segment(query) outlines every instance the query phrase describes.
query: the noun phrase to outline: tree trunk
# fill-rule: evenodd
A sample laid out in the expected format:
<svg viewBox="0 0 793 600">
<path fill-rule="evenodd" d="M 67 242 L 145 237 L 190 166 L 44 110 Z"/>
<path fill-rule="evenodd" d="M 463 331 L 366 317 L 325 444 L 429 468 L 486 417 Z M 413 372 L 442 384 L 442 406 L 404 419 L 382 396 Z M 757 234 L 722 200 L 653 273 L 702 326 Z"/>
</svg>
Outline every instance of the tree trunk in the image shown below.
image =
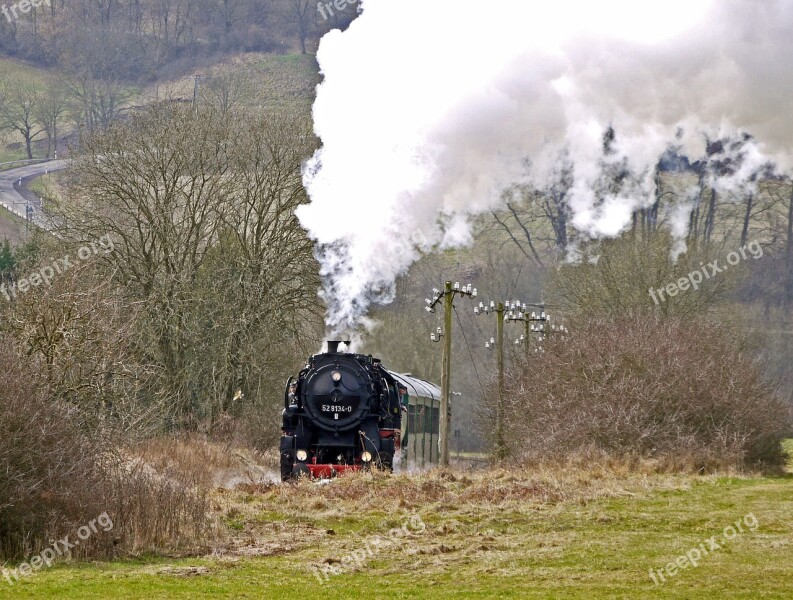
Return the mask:
<svg viewBox="0 0 793 600">
<path fill-rule="evenodd" d="M 33 160 L 31 139 L 30 130 L 27 130 L 24 134 L 26 145 L 26 150 L 28 159 Z"/>
<path fill-rule="evenodd" d="M 717 194 L 714 188 L 711 188 L 710 200 L 706 217 L 705 225 L 704 238 L 705 244 L 708 244 L 710 241 L 715 222 L 715 215 Z"/>
<path fill-rule="evenodd" d="M 753 207 L 753 194 L 749 194 L 747 200 L 747 204 L 741 236 L 741 245 L 744 246 L 747 242 L 749 228 L 751 216 L 751 212 Z"/>
<path fill-rule="evenodd" d="M 789 200 L 787 229 L 786 252 L 786 279 L 785 292 L 786 290 L 785 300 L 786 304 L 790 304 L 793 300 L 793 188 L 792 186 Z"/>
</svg>

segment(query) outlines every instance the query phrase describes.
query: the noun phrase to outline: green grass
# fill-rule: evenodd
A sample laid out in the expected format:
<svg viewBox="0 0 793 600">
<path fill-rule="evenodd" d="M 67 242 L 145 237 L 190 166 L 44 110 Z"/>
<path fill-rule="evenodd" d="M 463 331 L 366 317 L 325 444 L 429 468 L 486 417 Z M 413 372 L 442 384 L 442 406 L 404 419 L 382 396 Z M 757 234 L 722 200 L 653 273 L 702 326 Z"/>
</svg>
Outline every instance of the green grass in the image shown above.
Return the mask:
<svg viewBox="0 0 793 600">
<path fill-rule="evenodd" d="M 0 56 L 0 77 L 16 77 L 26 79 L 39 84 L 44 84 L 50 75 L 50 71 L 46 69 L 35 66 L 20 60 L 3 56 Z"/>
<path fill-rule="evenodd" d="M 58 172 L 39 176 L 29 181 L 28 188 L 35 194 L 40 197 L 46 197 L 53 193 L 52 192 L 53 185 L 57 180 Z"/>
<path fill-rule="evenodd" d="M 793 472 L 793 439 L 788 439 L 783 442 L 783 447 L 785 451 L 788 455 L 788 471 Z"/>
<path fill-rule="evenodd" d="M 0 579 L 0 598 L 243 598 L 326 599 L 361 597 L 410 598 L 633 598 L 650 596 L 660 598 L 793 598 L 790 578 L 793 568 L 793 476 L 683 479 L 674 487 L 647 488 L 595 500 L 578 499 L 546 504 L 526 501 L 490 507 L 486 500 L 475 510 L 463 505 L 441 510 L 429 503 L 419 510 L 428 528 L 401 546 L 405 551 L 375 553 L 360 569 L 335 576 L 322 585 L 310 569 L 328 559 L 340 559 L 365 545 L 372 535 L 383 535 L 414 509 L 388 515 L 384 511 L 324 510 L 298 512 L 292 508 L 274 509 L 268 495 L 243 499 L 258 525 L 276 527 L 288 523 L 306 534 L 293 534 L 294 546 L 270 546 L 268 556 L 177 559 L 154 558 L 106 563 L 57 565 L 11 587 Z M 751 512 L 760 524 L 754 533 L 748 530 L 701 560 L 698 566 L 681 571 L 663 585 L 655 586 L 649 577 L 649 568 L 659 569 Z"/>
<path fill-rule="evenodd" d="M 296 54 L 288 55 L 252 54 L 244 56 L 243 64 L 235 66 L 236 70 L 250 77 L 254 85 L 254 93 L 262 105 L 273 108 L 289 108 L 310 114 L 310 107 L 314 100 L 316 87 L 320 81 L 319 68 L 314 56 Z"/>
<path fill-rule="evenodd" d="M 16 144 L 15 148 L 5 147 L 0 147 L 0 164 L 5 163 L 9 163 L 13 161 L 26 160 L 27 156 L 23 146 L 20 144 Z M 21 165 L 13 165 L 17 167 Z"/>
</svg>

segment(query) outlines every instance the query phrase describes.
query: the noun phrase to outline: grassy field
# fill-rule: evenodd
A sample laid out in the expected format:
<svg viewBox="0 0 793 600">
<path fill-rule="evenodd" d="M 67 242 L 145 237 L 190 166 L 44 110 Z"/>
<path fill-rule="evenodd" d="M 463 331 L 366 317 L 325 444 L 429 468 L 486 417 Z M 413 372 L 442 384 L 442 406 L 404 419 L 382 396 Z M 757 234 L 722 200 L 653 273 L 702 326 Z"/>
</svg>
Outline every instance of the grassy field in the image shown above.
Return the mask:
<svg viewBox="0 0 793 600">
<path fill-rule="evenodd" d="M 205 77 L 231 76 L 241 78 L 232 85 L 242 86 L 240 93 L 244 98 L 242 104 L 280 110 L 285 109 L 309 116 L 316 86 L 320 80 L 315 56 L 298 54 L 278 55 L 263 53 L 243 53 L 225 59 L 200 70 Z M 192 98 L 194 85 L 193 72 L 185 72 L 143 87 L 130 85 L 126 91 L 123 103 L 125 107 L 142 105 L 157 99 L 170 98 L 189 102 Z M 0 56 L 0 77 L 20 77 L 43 86 L 52 73 L 45 69 L 34 67 L 22 61 Z M 7 132 L 0 135 L 0 163 L 26 158 L 23 138 L 17 133 Z M 39 158 L 45 153 L 44 136 L 40 135 L 33 154 Z M 74 130 L 74 123 L 67 119 L 62 125 L 62 135 L 68 135 Z M 66 150 L 62 144 L 61 151 Z"/>
<path fill-rule="evenodd" d="M 279 110 L 286 109 L 309 117 L 317 85 L 320 81 L 316 59 L 311 55 L 278 55 L 254 52 L 240 54 L 226 58 L 202 69 L 205 88 L 211 84 L 207 82 L 213 78 L 229 78 L 229 84 L 235 91 L 231 95 L 236 98 L 238 106 L 251 106 Z M 187 102 L 191 101 L 194 90 L 194 80 L 190 74 L 182 74 L 143 88 L 141 98 L 150 101 L 167 97 Z"/>
<path fill-rule="evenodd" d="M 22 243 L 27 237 L 27 233 L 26 224 L 24 220 L 5 208 L 0 207 L 0 242 L 7 239 L 13 246 Z"/>
<path fill-rule="evenodd" d="M 200 558 L 141 558 L 110 563 L 58 564 L 12 585 L 0 579 L 0 598 L 283 598 L 287 599 L 372 597 L 405 598 L 631 598 L 651 596 L 661 598 L 793 598 L 793 476 L 690 476 L 632 473 L 620 467 L 595 467 L 585 470 L 574 468 L 555 472 L 433 473 L 410 476 L 351 476 L 323 486 L 306 482 L 296 486 L 250 485 L 216 494 L 215 510 L 228 531 L 211 555 Z M 688 565 L 656 586 L 649 575 L 697 547 L 702 555 L 696 567 Z M 724 530 L 738 521 L 743 525 L 741 533 Z M 706 541 L 713 536 L 718 550 Z"/>
</svg>

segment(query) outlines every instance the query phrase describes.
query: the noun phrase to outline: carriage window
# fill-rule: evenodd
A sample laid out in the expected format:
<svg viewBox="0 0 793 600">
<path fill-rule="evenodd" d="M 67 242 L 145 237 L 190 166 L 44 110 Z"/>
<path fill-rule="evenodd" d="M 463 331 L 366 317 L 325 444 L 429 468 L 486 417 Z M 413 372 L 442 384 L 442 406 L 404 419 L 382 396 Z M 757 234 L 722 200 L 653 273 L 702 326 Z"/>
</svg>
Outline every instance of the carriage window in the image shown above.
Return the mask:
<svg viewBox="0 0 793 600">
<path fill-rule="evenodd" d="M 412 404 L 408 406 L 407 421 L 407 425 L 409 433 L 418 434 L 437 434 L 439 430 L 439 408 Z"/>
</svg>

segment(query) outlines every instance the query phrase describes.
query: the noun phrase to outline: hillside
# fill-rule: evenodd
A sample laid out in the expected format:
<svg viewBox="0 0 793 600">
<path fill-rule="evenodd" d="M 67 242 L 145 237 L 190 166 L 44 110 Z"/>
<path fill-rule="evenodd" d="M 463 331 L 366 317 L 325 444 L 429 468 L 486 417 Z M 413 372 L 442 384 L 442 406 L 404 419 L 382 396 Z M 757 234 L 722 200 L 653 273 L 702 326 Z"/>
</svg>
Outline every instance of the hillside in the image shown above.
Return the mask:
<svg viewBox="0 0 793 600">
<path fill-rule="evenodd" d="M 192 67 L 187 70 L 176 69 L 161 80 L 143 85 L 128 86 L 123 95 L 123 100 L 116 110 L 120 117 L 159 99 L 185 103 L 192 102 L 195 89 L 195 79 L 198 74 L 198 90 L 200 101 L 211 102 L 221 97 L 237 106 L 249 106 L 272 110 L 285 110 L 309 116 L 316 86 L 320 80 L 315 59 L 312 55 L 292 54 L 277 54 L 254 52 L 219 58 L 203 67 Z M 16 59 L 4 58 L 0 54 L 0 79 L 23 80 L 38 89 L 38 103 L 42 103 L 48 94 L 47 83 L 67 77 L 56 68 L 46 69 Z M 68 151 L 68 145 L 78 141 L 73 137 L 83 120 L 75 99 L 66 92 L 63 97 L 64 109 L 60 119 L 59 136 L 61 155 Z M 24 139 L 18 131 L 0 129 L 0 163 L 26 158 Z M 48 143 L 42 127 L 37 127 L 38 132 L 33 143 L 35 159 L 46 156 Z"/>
</svg>

